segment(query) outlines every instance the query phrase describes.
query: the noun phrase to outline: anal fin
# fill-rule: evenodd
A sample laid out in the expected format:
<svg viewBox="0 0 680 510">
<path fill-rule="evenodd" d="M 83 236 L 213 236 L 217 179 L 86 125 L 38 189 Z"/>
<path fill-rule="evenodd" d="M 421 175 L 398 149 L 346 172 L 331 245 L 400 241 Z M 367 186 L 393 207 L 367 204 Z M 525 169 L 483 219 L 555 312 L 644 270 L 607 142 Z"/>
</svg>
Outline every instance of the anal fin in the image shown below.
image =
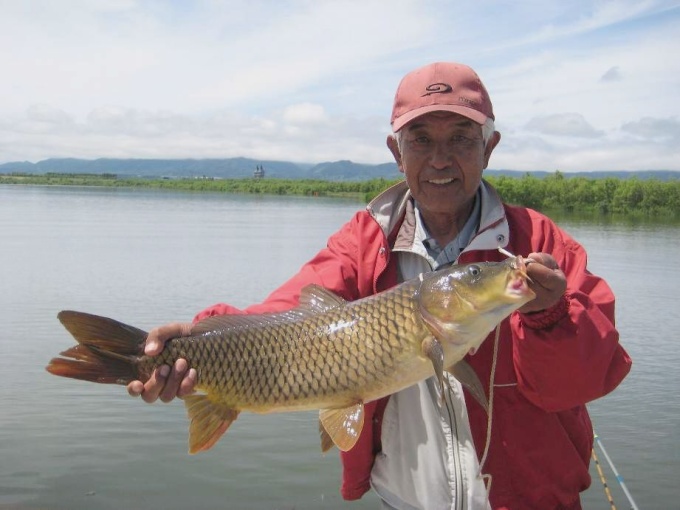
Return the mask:
<svg viewBox="0 0 680 510">
<path fill-rule="evenodd" d="M 321 444 L 321 449 L 324 454 L 331 449 L 334 445 L 333 439 L 331 437 L 326 431 L 320 419 L 319 422 L 319 432 Z"/>
<path fill-rule="evenodd" d="M 208 395 L 191 395 L 183 398 L 190 421 L 189 434 L 189 453 L 193 454 L 210 449 L 227 430 L 233 421 L 238 417 L 239 411 L 218 402 L 213 402 Z"/>
<path fill-rule="evenodd" d="M 342 451 L 348 451 L 355 445 L 363 428 L 364 418 L 364 406 L 362 402 L 358 403 L 348 407 L 335 409 L 323 409 L 319 411 L 320 425 L 321 447 L 324 452 L 331 448 L 333 443 Z"/>
</svg>

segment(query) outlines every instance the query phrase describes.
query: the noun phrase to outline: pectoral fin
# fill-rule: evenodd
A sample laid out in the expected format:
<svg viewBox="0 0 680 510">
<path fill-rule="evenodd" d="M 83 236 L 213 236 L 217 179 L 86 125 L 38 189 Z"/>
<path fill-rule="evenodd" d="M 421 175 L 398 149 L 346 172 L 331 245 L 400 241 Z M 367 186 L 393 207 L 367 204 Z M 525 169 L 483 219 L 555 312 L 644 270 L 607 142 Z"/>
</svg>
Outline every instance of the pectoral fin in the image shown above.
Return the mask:
<svg viewBox="0 0 680 510">
<path fill-rule="evenodd" d="M 434 372 L 440 386 L 440 390 L 442 402 L 444 398 L 444 380 L 443 373 L 444 369 L 443 365 L 444 361 L 444 354 L 442 345 L 437 339 L 432 336 L 429 336 L 423 341 L 421 346 L 423 354 L 430 360 L 433 366 Z"/>
<path fill-rule="evenodd" d="M 489 409 L 489 404 L 482 384 L 473 368 L 464 360 L 462 360 L 447 369 L 461 384 L 467 388 L 470 393 L 484 409 L 488 415 Z"/>
<path fill-rule="evenodd" d="M 342 451 L 349 451 L 356 443 L 363 427 L 364 417 L 364 407 L 362 401 L 349 407 L 336 409 L 326 409 L 320 410 L 319 416 L 320 422 L 320 431 L 322 451 L 327 451 L 334 444 Z"/>
<path fill-rule="evenodd" d="M 185 404 L 190 421 L 189 436 L 189 453 L 193 454 L 210 449 L 227 430 L 233 421 L 237 418 L 239 411 L 218 402 L 211 401 L 208 395 L 192 395 L 184 397 Z"/>
</svg>

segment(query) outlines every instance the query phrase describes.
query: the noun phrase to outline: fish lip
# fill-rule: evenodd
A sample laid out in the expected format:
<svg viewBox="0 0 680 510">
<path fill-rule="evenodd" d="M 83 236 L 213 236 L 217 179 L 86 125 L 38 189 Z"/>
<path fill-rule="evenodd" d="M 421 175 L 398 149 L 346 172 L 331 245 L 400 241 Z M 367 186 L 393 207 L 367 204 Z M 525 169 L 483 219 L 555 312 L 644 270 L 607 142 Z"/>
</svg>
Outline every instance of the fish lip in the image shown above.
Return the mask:
<svg viewBox="0 0 680 510">
<path fill-rule="evenodd" d="M 520 256 L 517 256 L 509 263 L 514 270 L 509 274 L 507 289 L 511 295 L 522 297 L 529 295 L 536 295 L 531 289 L 528 284 L 531 280 L 527 273 L 527 266 L 524 258 Z"/>
<path fill-rule="evenodd" d="M 527 263 L 526 265 L 525 259 L 521 256 L 519 255 L 514 257 L 510 262 L 511 267 L 521 272 L 521 273 L 524 277 L 528 276 L 526 274 Z"/>
</svg>

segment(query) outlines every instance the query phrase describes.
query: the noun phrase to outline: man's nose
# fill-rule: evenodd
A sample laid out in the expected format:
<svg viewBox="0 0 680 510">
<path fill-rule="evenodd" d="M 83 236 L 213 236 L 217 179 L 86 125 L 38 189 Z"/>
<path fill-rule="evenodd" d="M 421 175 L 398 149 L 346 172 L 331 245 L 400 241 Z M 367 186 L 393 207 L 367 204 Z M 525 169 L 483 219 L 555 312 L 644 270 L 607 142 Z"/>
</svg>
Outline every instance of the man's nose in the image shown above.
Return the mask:
<svg viewBox="0 0 680 510">
<path fill-rule="evenodd" d="M 451 166 L 453 158 L 453 147 L 449 144 L 445 142 L 442 142 L 433 144 L 431 152 L 430 161 L 431 165 L 436 169 L 445 169 Z"/>
</svg>

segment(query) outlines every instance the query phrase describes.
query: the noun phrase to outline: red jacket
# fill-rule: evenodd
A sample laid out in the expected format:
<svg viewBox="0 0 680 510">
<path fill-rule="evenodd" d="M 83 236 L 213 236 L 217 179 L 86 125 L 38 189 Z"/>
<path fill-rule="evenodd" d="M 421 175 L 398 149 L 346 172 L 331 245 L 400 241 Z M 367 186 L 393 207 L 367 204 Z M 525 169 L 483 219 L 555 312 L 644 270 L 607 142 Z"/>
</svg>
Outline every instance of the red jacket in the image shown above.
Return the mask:
<svg viewBox="0 0 680 510">
<path fill-rule="evenodd" d="M 521 509 L 580 508 L 579 493 L 590 485 L 588 466 L 593 440 L 593 432 L 585 404 L 612 391 L 630 370 L 631 360 L 619 344 L 614 322 L 614 297 L 606 282 L 587 271 L 584 249 L 545 216 L 529 209 L 504 205 L 497 219 L 483 220 L 479 231 L 492 230 L 502 223 L 509 228 L 508 252 L 525 256 L 532 252 L 551 253 L 567 277 L 568 287 L 564 299 L 552 309 L 529 315 L 515 313 L 502 324 L 495 380 L 490 449 L 483 472 L 493 475 L 490 498 L 493 509 Z M 391 257 L 391 247 L 403 218 L 403 204 L 408 195 L 402 184 L 387 192 L 389 200 L 378 201 L 356 215 L 328 240 L 327 246 L 262 303 L 242 311 L 225 304 L 216 305 L 198 314 L 196 320 L 212 315 L 231 313 L 257 313 L 287 310 L 297 305 L 301 289 L 311 283 L 319 284 L 352 301 L 384 290 L 397 283 L 397 256 Z M 370 489 L 370 474 L 375 455 L 379 452 L 382 413 L 387 402 L 386 398 L 366 405 L 364 427 L 357 444 L 351 451 L 342 453 L 343 475 L 341 493 L 345 499 L 357 499 Z M 468 394 L 466 400 L 475 445 L 480 459 L 486 442 L 487 414 Z M 483 382 L 488 396 L 493 341 L 486 341 L 468 361 Z M 495 249 L 464 251 L 458 262 L 499 261 L 505 257 Z"/>
</svg>

